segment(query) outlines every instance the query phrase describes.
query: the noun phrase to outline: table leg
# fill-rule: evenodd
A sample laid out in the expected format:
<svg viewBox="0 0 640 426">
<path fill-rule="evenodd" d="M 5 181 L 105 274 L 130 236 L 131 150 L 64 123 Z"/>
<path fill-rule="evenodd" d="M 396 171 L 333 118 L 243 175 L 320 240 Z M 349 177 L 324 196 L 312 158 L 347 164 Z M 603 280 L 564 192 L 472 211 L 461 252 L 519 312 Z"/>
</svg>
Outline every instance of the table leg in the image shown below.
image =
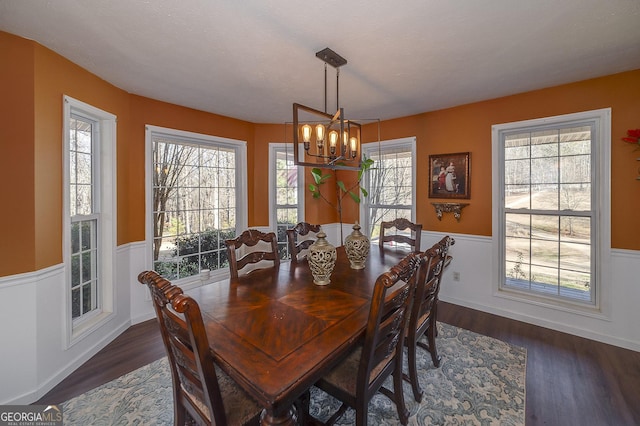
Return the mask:
<svg viewBox="0 0 640 426">
<path fill-rule="evenodd" d="M 284 410 L 284 412 L 277 415 L 271 410 L 263 410 L 261 416 L 260 424 L 263 426 L 295 426 L 298 424 L 297 420 L 298 416 L 295 407 L 291 406 L 288 410 Z"/>
</svg>

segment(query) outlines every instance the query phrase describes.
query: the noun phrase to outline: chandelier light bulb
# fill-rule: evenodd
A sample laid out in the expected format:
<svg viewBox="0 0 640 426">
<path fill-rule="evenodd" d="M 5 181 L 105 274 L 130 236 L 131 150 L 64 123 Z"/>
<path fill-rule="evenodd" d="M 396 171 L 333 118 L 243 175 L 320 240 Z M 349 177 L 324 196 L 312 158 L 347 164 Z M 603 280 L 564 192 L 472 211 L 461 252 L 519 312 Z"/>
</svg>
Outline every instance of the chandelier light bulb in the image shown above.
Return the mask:
<svg viewBox="0 0 640 426">
<path fill-rule="evenodd" d="M 338 132 L 334 130 L 333 130 L 329 133 L 330 151 L 332 155 L 334 155 L 336 151 L 337 142 L 338 138 Z"/>
<path fill-rule="evenodd" d="M 318 149 L 322 150 L 324 146 L 325 130 L 325 126 L 321 124 L 317 124 L 315 129 L 316 131 L 316 137 L 317 145 Z"/>
<path fill-rule="evenodd" d="M 341 153 L 343 156 L 346 155 L 348 147 L 349 138 L 349 134 L 347 131 L 343 131 L 342 145 L 342 149 Z"/>
<path fill-rule="evenodd" d="M 303 143 L 307 144 L 310 142 L 311 138 L 311 133 L 312 129 L 310 125 L 306 124 L 302 126 L 302 135 Z"/>
</svg>

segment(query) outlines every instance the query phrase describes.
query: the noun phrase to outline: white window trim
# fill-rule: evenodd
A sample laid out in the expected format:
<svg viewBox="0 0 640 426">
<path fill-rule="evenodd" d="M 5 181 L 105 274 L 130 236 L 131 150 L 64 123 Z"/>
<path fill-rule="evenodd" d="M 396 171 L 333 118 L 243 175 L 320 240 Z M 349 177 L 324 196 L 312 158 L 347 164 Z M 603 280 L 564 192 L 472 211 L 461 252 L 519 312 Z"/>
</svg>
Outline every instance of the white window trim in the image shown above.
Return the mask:
<svg viewBox="0 0 640 426">
<path fill-rule="evenodd" d="M 611 314 L 610 308 L 611 304 L 611 199 L 610 195 L 611 179 L 611 108 L 501 124 L 492 126 L 492 204 L 493 217 L 492 221 L 493 237 L 492 242 L 493 254 L 492 279 L 494 296 L 520 301 L 557 310 L 580 314 L 603 319 L 609 319 Z M 595 124 L 596 134 L 596 145 L 594 149 L 596 160 L 592 174 L 598 178 L 592 180 L 595 192 L 596 226 L 595 245 L 595 305 L 588 305 L 531 293 L 520 292 L 515 289 L 500 288 L 503 277 L 504 260 L 502 254 L 505 232 L 501 219 L 504 215 L 504 203 L 502 191 L 504 185 L 502 172 L 504 155 L 500 140 L 501 134 L 518 128 L 542 126 L 569 121 L 587 121 Z"/>
<path fill-rule="evenodd" d="M 93 332 L 111 319 L 116 313 L 116 307 L 114 303 L 116 290 L 115 281 L 116 275 L 117 221 L 117 195 L 116 116 L 112 114 L 65 95 L 63 99 L 63 180 L 63 241 L 63 261 L 65 268 L 64 324 L 66 329 L 63 345 L 67 349 Z M 99 161 L 96 185 L 100 190 L 100 198 L 96 200 L 100 216 L 98 232 L 100 256 L 98 260 L 99 292 L 98 296 L 99 304 L 97 311 L 82 320 L 74 323 L 72 316 L 72 303 L 70 287 L 71 279 L 71 269 L 70 215 L 69 172 L 70 174 L 69 155 L 70 132 L 69 123 L 72 113 L 89 117 L 99 123 L 98 135 Z"/>
<path fill-rule="evenodd" d="M 152 137 L 157 135 L 171 138 L 188 139 L 219 145 L 225 145 L 237 149 L 239 154 L 236 159 L 236 177 L 237 199 L 241 204 L 236 213 L 236 230 L 238 234 L 248 227 L 247 148 L 245 141 L 198 133 L 150 125 L 145 125 L 145 200 L 146 212 L 145 223 L 146 227 L 145 234 L 146 257 L 145 262 L 147 269 L 153 269 L 152 249 L 153 239 L 153 173 L 153 148 Z M 203 284 L 198 275 L 174 281 L 185 290 L 201 286 Z M 228 268 L 222 268 L 211 272 L 210 281 L 222 280 L 229 277 Z"/>
<path fill-rule="evenodd" d="M 269 157 L 268 159 L 269 169 L 269 229 L 274 232 L 277 232 L 276 199 L 276 193 L 275 189 L 276 185 L 276 175 L 275 170 L 276 152 L 289 149 L 292 144 L 282 143 L 269 143 Z M 298 165 L 298 195 L 298 216 L 301 221 L 305 216 L 305 180 L 304 167 Z M 290 152 L 293 152 L 292 147 Z"/>
<path fill-rule="evenodd" d="M 362 144 L 362 153 L 369 158 L 369 153 L 376 151 L 382 152 L 386 149 L 392 149 L 396 147 L 406 146 L 410 146 L 412 160 L 411 164 L 412 168 L 412 182 L 417 182 L 417 165 L 416 142 L 416 137 L 405 137 L 396 139 Z M 364 197 L 360 204 L 359 213 L 361 225 L 369 236 L 371 232 L 370 227 L 370 219 L 368 213 L 369 206 L 368 197 Z M 411 217 L 411 222 L 416 222 L 416 185 L 413 185 L 412 192 Z M 369 190 L 368 184 L 369 180 L 368 176 L 364 178 L 365 189 Z M 373 168 L 377 167 L 374 162 Z"/>
</svg>

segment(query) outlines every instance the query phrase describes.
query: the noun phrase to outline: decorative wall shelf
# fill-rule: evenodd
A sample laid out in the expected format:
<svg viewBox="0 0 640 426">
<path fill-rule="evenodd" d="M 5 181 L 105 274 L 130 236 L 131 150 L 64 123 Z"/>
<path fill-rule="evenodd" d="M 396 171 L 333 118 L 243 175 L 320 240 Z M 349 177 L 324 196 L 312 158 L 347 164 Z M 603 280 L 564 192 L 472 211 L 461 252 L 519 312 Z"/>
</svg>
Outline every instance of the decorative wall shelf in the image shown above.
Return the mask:
<svg viewBox="0 0 640 426">
<path fill-rule="evenodd" d="M 438 220 L 441 220 L 443 213 L 447 212 L 448 213 L 450 212 L 454 214 L 455 219 L 459 222 L 461 217 L 461 213 L 463 208 L 469 205 L 469 203 L 439 203 L 433 202 L 431 203 L 435 208 Z"/>
</svg>

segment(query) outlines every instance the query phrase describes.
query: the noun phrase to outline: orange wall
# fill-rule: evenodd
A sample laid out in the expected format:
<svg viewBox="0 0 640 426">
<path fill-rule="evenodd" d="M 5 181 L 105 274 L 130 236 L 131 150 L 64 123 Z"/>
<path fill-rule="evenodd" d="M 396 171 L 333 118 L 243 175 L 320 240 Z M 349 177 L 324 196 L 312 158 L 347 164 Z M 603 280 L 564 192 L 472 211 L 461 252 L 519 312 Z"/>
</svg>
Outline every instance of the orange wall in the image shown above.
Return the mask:
<svg viewBox="0 0 640 426">
<path fill-rule="evenodd" d="M 0 69 L 0 83 L 3 95 L 0 112 L 1 171 L 3 203 L 11 208 L 0 209 L 0 221 L 6 225 L 0 245 L 0 277 L 32 271 L 54 265 L 62 261 L 62 96 L 66 94 L 117 116 L 118 229 L 117 240 L 119 245 L 144 240 L 144 125 L 148 124 L 220 136 L 247 141 L 248 169 L 249 226 L 268 226 L 268 142 L 282 142 L 285 137 L 284 124 L 256 124 L 165 103 L 127 93 L 34 42 L 0 32 L 0 51 L 9 58 Z M 417 219 L 428 230 L 491 236 L 491 126 L 495 124 L 609 107 L 612 113 L 612 247 L 640 250 L 640 232 L 636 216 L 640 206 L 637 153 L 627 144 L 620 141 L 627 129 L 640 127 L 640 70 L 605 77 L 383 122 L 381 128 L 381 140 L 413 136 L 417 138 L 418 173 L 417 190 Z M 471 151 L 471 198 L 459 224 L 448 214 L 439 222 L 427 197 L 428 155 Z M 306 220 L 319 223 L 336 222 L 338 217 L 324 202 L 306 196 Z M 357 206 L 346 198 L 344 222 L 357 220 Z M 349 180 L 349 173 L 341 173 L 340 179 Z"/>
<path fill-rule="evenodd" d="M 34 148 L 34 56 L 32 43 L 24 39 L 0 32 L 0 58 L 2 58 L 0 69 L 0 84 L 2 96 L 0 103 L 0 189 L 2 204 L 0 211 L 0 221 L 3 225 L 0 241 L 0 276 L 20 272 L 35 270 L 35 254 L 34 249 L 35 239 Z"/>
<path fill-rule="evenodd" d="M 427 230 L 491 236 L 492 232 L 491 189 L 491 125 L 604 108 L 612 108 L 611 158 L 612 164 L 611 182 L 612 214 L 611 247 L 640 250 L 640 227 L 637 223 L 637 212 L 640 208 L 640 181 L 635 179 L 638 174 L 637 152 L 620 139 L 626 135 L 627 129 L 640 128 L 640 70 L 604 77 L 428 113 L 382 123 L 383 140 L 415 135 L 417 139 L 418 172 L 417 191 L 417 219 Z M 442 221 L 438 221 L 428 198 L 428 155 L 467 151 L 471 153 L 471 199 L 459 201 L 471 203 L 463 211 L 462 218 L 459 223 L 449 214 L 445 214 Z"/>
<path fill-rule="evenodd" d="M 35 224 L 36 240 L 35 244 L 36 270 L 62 262 L 62 214 L 63 148 L 62 144 L 63 128 L 63 95 L 67 95 L 113 114 L 117 116 L 117 148 L 118 160 L 117 171 L 119 176 L 118 191 L 126 192 L 127 169 L 125 161 L 129 111 L 129 101 L 128 94 L 51 51 L 33 42 L 35 55 L 35 137 L 32 143 L 35 149 Z M 125 230 L 127 223 L 126 204 L 119 194 L 118 203 L 118 236 Z"/>
</svg>

